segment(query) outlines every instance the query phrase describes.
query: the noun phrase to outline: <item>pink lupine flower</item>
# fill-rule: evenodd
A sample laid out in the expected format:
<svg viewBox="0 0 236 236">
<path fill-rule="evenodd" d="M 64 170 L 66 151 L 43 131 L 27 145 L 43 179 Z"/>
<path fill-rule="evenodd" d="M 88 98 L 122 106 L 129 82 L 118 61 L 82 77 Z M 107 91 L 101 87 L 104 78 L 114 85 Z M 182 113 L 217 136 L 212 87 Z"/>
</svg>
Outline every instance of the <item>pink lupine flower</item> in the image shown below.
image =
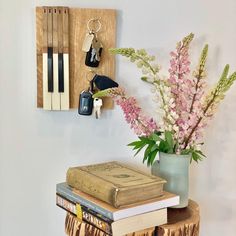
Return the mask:
<svg viewBox="0 0 236 236">
<path fill-rule="evenodd" d="M 112 96 L 116 103 L 116 104 L 120 106 L 124 113 L 125 118 L 127 122 L 134 131 L 138 136 L 148 136 L 159 129 L 156 123 L 153 118 L 149 118 L 149 117 L 144 115 L 141 108 L 138 106 L 137 101 L 134 97 L 126 97 L 124 89 L 119 87 L 120 88 L 114 88 L 110 90 L 110 96 Z"/>
<path fill-rule="evenodd" d="M 190 69 L 189 52 L 188 54 L 189 47 L 189 43 L 184 43 L 183 41 L 177 44 L 176 51 L 170 53 L 171 58 L 170 61 L 169 76 L 168 80 L 171 90 L 170 96 L 172 96 L 174 100 L 174 105 L 169 106 L 169 112 L 175 112 L 178 118 L 173 121 L 172 126 L 178 126 L 177 133 L 174 129 L 174 136 L 176 140 L 179 144 L 179 148 L 178 152 L 186 148 L 185 141 L 189 134 L 196 124 L 203 111 L 202 99 L 204 95 L 205 81 L 200 78 L 196 77 L 192 79 L 190 75 Z M 194 133 L 191 138 L 188 142 L 188 147 L 195 144 L 197 142 L 199 143 L 202 137 L 203 127 L 206 123 L 203 119 L 201 126 L 200 125 L 195 129 Z"/>
</svg>

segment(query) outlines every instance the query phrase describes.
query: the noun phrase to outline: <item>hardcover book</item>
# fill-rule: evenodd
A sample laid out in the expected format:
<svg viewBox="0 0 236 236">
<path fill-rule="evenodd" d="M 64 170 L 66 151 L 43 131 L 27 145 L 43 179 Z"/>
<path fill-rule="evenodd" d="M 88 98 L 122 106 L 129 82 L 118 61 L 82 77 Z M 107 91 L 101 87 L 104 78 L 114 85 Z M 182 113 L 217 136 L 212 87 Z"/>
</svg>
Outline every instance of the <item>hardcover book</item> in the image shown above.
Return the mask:
<svg viewBox="0 0 236 236">
<path fill-rule="evenodd" d="M 145 213 L 177 205 L 179 204 L 179 196 L 168 192 L 164 191 L 162 196 L 150 200 L 142 201 L 144 202 L 134 204 L 131 206 L 119 209 L 112 206 L 107 203 L 95 198 L 90 195 L 71 187 L 66 183 L 59 183 L 56 187 L 56 192 L 61 196 L 73 202 L 78 203 L 82 206 L 86 207 L 95 212 L 114 221 L 115 221 L 136 215 Z"/>
<path fill-rule="evenodd" d="M 75 202 L 71 201 L 65 197 L 62 196 L 58 194 L 56 194 L 56 205 L 77 217 L 80 220 L 90 224 L 94 226 L 100 230 L 110 235 L 112 235 L 112 229 L 111 224 L 113 221 L 90 209 L 86 207 Z"/>
<path fill-rule="evenodd" d="M 154 211 L 133 216 L 116 221 L 112 221 L 110 220 L 106 221 L 102 219 L 94 212 L 94 215 L 81 205 L 82 211 L 82 218 L 80 215 L 80 211 L 76 210 L 78 209 L 77 203 L 72 202 L 61 196 L 57 194 L 57 205 L 61 207 L 76 216 L 84 222 L 94 226 L 105 233 L 114 236 L 118 236 L 142 230 L 148 228 L 153 227 L 167 223 L 167 210 L 166 208 Z"/>
<path fill-rule="evenodd" d="M 124 207 L 128 206 L 135 203 L 154 198 L 161 196 L 163 193 L 163 185 L 166 181 L 156 176 L 150 175 L 122 164 L 118 162 L 108 162 L 99 164 L 69 168 L 67 172 L 67 177 L 66 182 L 72 187 L 82 191 L 90 195 L 108 203 L 117 208 Z"/>
<path fill-rule="evenodd" d="M 65 222 L 65 231 L 68 236 L 73 236 L 77 235 L 82 236 L 111 236 L 109 235 L 90 224 L 86 222 L 82 221 L 81 221 L 75 216 L 73 214 L 67 213 L 66 219 Z M 140 231 L 134 232 L 127 234 L 123 235 L 120 233 L 113 236 L 145 236 L 154 236 L 155 234 L 155 227 L 153 227 L 151 228 L 145 229 Z"/>
</svg>

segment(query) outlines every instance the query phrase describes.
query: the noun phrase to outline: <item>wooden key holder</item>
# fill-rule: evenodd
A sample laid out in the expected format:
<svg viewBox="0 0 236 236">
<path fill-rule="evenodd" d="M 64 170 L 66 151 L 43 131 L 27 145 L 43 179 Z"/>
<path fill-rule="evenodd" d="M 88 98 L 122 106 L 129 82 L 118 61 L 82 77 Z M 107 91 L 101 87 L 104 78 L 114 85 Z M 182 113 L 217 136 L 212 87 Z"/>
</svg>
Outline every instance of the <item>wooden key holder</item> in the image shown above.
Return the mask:
<svg viewBox="0 0 236 236">
<path fill-rule="evenodd" d="M 98 18 L 102 25 L 99 33 L 99 37 L 103 45 L 103 53 L 99 67 L 95 69 L 96 73 L 107 76 L 113 79 L 115 78 L 115 57 L 110 54 L 108 49 L 116 47 L 116 11 L 112 9 L 88 9 L 78 8 L 56 7 L 36 7 L 36 37 L 37 59 L 37 107 L 49 110 L 66 110 L 70 108 L 78 108 L 79 96 L 81 92 L 89 87 L 88 75 L 92 69 L 85 65 L 85 58 L 86 54 L 82 51 L 82 46 L 84 38 L 87 32 L 87 22 L 92 18 Z M 108 109 L 113 109 L 113 101 L 109 98 L 105 98 L 103 108 Z M 64 72 L 62 73 L 59 68 L 62 61 L 64 66 Z M 53 67 L 49 62 L 53 58 Z M 66 66 L 68 62 L 68 71 L 66 71 Z"/>
</svg>

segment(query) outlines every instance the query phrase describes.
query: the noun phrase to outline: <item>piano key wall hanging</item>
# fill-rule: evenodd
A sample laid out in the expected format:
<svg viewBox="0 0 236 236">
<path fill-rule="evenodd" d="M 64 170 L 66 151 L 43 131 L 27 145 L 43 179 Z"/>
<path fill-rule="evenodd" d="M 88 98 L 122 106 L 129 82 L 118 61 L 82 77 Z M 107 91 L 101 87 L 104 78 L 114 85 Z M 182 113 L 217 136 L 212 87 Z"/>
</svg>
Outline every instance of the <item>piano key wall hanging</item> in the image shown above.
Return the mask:
<svg viewBox="0 0 236 236">
<path fill-rule="evenodd" d="M 99 19 L 102 25 L 99 35 L 99 40 L 101 40 L 103 46 L 103 50 L 100 62 L 98 67 L 94 69 L 96 73 L 108 76 L 113 79 L 115 78 L 115 57 L 110 54 L 108 49 L 116 47 L 116 10 L 110 9 L 91 9 L 79 8 L 57 7 L 36 7 L 36 37 L 37 59 L 37 107 L 49 110 L 65 110 L 78 108 L 79 96 L 81 92 L 89 86 L 89 80 L 88 76 L 90 69 L 85 63 L 86 54 L 82 50 L 84 38 L 87 32 L 87 24 L 90 19 Z M 113 101 L 108 98 L 103 100 L 103 108 L 108 109 L 113 109 Z"/>
</svg>

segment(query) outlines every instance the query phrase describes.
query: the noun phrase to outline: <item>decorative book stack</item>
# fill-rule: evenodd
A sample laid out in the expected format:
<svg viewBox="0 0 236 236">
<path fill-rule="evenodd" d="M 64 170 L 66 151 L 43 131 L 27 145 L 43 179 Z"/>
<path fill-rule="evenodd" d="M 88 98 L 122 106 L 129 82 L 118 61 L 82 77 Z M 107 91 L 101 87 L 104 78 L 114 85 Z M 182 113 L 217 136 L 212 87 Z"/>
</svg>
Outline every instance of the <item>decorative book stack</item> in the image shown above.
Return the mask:
<svg viewBox="0 0 236 236">
<path fill-rule="evenodd" d="M 68 169 L 66 182 L 57 184 L 57 189 L 56 204 L 67 211 L 66 224 L 66 233 L 70 236 L 76 235 L 87 236 L 91 235 L 108 236 L 110 235 L 117 236 L 127 235 L 136 231 L 135 235 L 154 235 L 154 227 L 160 225 L 167 223 L 167 207 L 173 206 L 179 204 L 179 197 L 171 193 L 163 192 L 163 185 L 166 181 L 158 177 L 146 174 L 117 162 L 109 162 L 105 163 L 71 168 Z M 141 234 L 137 233 L 142 230 Z"/>
</svg>

